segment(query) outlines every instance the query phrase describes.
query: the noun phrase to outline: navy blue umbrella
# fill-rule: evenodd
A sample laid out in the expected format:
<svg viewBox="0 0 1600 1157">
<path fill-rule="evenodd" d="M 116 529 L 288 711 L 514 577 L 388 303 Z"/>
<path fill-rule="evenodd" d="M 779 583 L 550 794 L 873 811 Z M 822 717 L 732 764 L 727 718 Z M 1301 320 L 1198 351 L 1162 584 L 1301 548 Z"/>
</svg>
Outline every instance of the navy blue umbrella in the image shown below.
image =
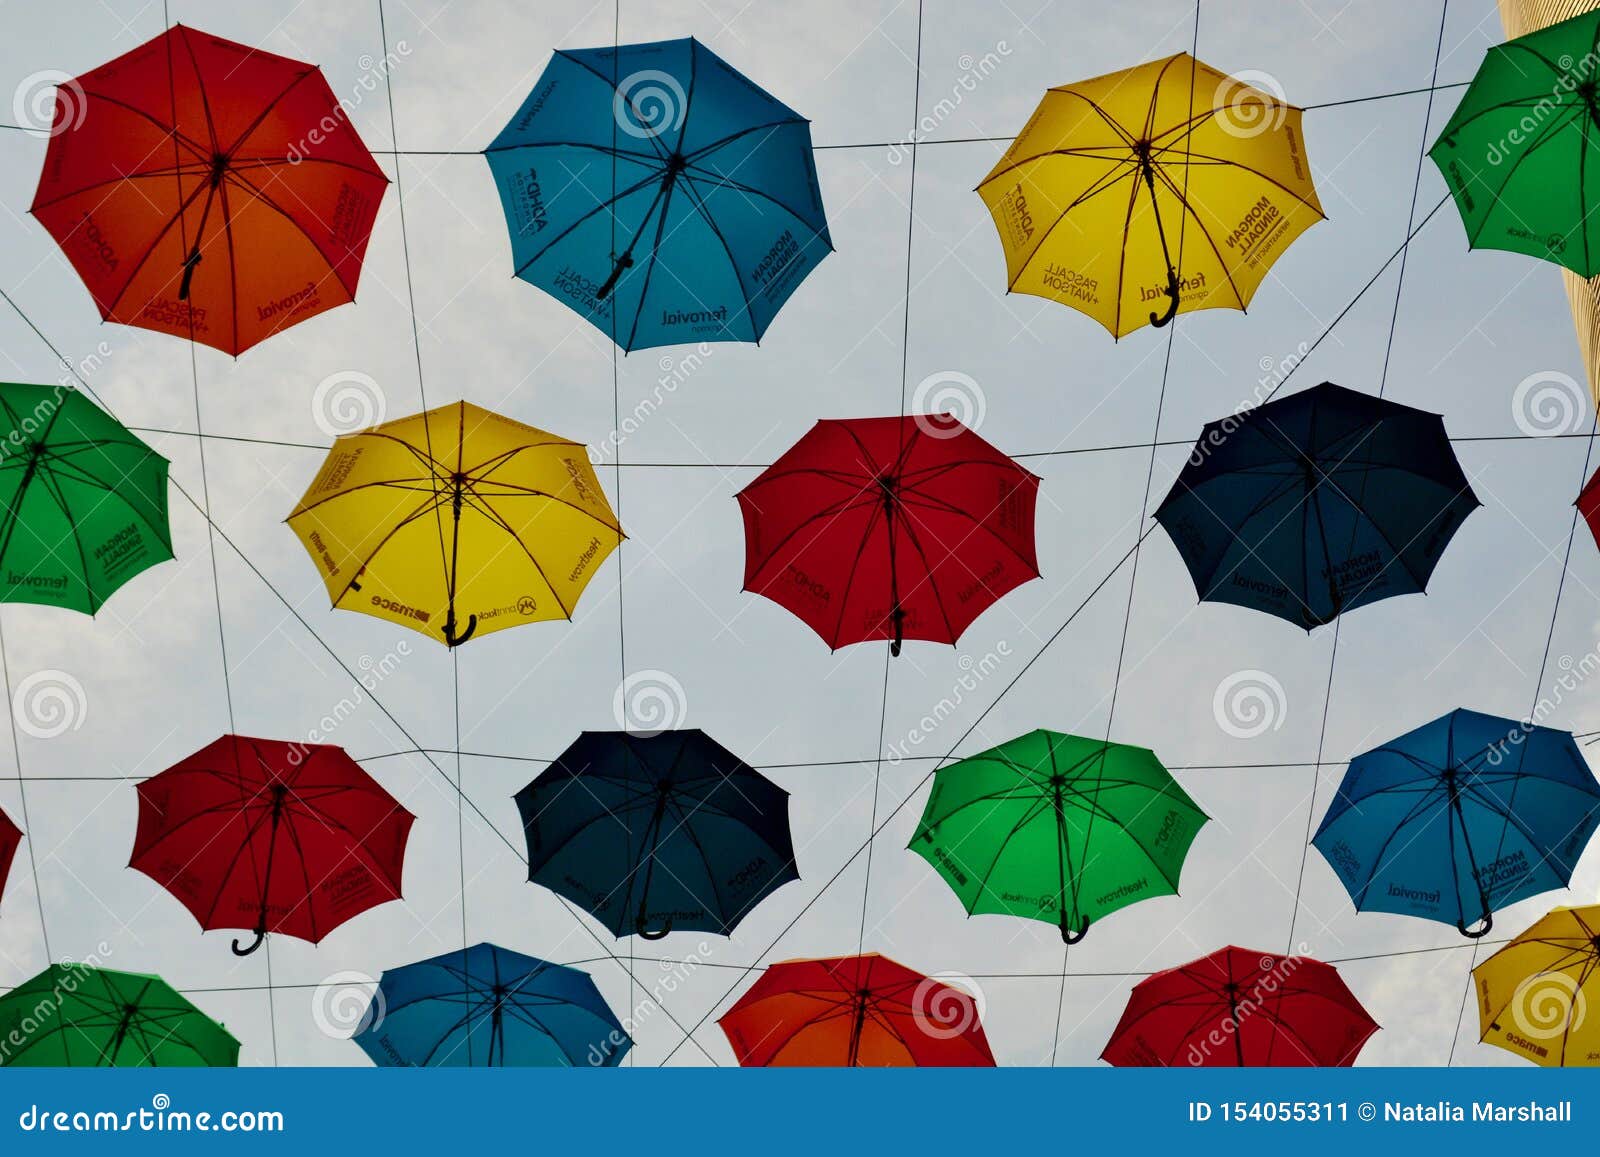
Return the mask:
<svg viewBox="0 0 1600 1157">
<path fill-rule="evenodd" d="M 696 728 L 647 735 L 618 732 L 586 732 L 516 797 L 528 844 L 529 877 L 588 910 L 618 937 L 635 933 L 654 940 L 676 929 L 728 934 L 755 905 L 781 885 L 798 878 L 788 820 L 788 794 Z"/>
<path fill-rule="evenodd" d="M 1456 459 L 1439 416 L 1324 382 L 1313 388 L 1208 424 L 1180 475 L 1154 515 L 1178 548 L 1201 599 L 1258 609 L 1310 629 L 1351 609 L 1392 596 L 1422 592 L 1444 549 L 1463 520 L 1480 505 Z"/>
<path fill-rule="evenodd" d="M 633 1044 L 586 972 L 482 943 L 471 948 L 385 971 L 354 1041 L 380 1066 L 615 1066 Z"/>
<path fill-rule="evenodd" d="M 1456 925 L 1465 936 L 1482 936 L 1490 929 L 1494 909 L 1568 884 L 1577 861 L 1600 822 L 1600 787 L 1570 733 L 1459 709 L 1355 758 L 1313 841 L 1348 890 L 1358 910 L 1412 915 Z"/>
</svg>

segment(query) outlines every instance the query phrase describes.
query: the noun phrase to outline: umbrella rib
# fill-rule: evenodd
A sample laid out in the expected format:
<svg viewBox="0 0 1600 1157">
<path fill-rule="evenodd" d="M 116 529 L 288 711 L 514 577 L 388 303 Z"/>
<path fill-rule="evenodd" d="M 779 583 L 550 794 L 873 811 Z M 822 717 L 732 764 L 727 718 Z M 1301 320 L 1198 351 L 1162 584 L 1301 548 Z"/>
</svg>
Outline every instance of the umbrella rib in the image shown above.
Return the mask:
<svg viewBox="0 0 1600 1157">
<path fill-rule="evenodd" d="M 1007 288 L 1008 292 L 1014 290 L 1056 229 L 1073 209 L 1079 207 L 1091 198 L 1116 187 L 1123 179 L 1134 177 L 1138 171 L 1137 167 L 1131 160 L 1117 161 L 1118 167 L 1125 164 L 1129 166 L 1125 171 L 1112 171 L 1097 178 L 1073 201 L 1067 205 L 1041 236 L 1037 243 L 1009 282 Z M 1130 188 L 1129 221 L 1137 190 L 1137 181 L 1132 181 Z M 1123 247 L 1125 253 L 1127 220 L 1125 222 Z"/>
<path fill-rule="evenodd" d="M 891 535 L 897 529 L 907 537 L 924 565 L 925 575 L 908 594 L 915 594 L 925 581 L 932 594 L 934 602 L 939 610 L 946 631 L 953 640 L 958 637 L 951 620 L 938 584 L 934 579 L 934 568 L 913 527 L 911 504 L 906 502 L 903 493 L 900 502 L 902 516 L 890 531 Z M 954 560 L 954 552 L 949 552 L 945 557 Z M 975 525 L 987 530 L 986 526 L 973 520 Z"/>
<path fill-rule="evenodd" d="M 354 300 L 354 287 L 346 284 L 340 268 L 343 258 L 337 260 L 326 253 L 321 246 L 290 212 L 279 204 L 265 189 L 239 173 L 230 169 L 227 173 L 225 180 L 238 184 L 243 192 L 283 218 L 313 249 L 350 300 Z M 327 278 L 321 278 L 318 285 Z"/>
<path fill-rule="evenodd" d="M 58 194 L 45 201 L 36 202 L 30 209 L 30 213 L 34 214 L 103 187 L 119 185 L 132 180 L 206 175 L 210 167 L 194 161 L 186 166 L 181 163 L 172 167 L 137 171 L 95 181 L 67 192 Z"/>
<path fill-rule="evenodd" d="M 657 265 L 665 227 L 677 181 L 669 177 L 663 180 L 662 189 L 646 215 L 628 248 L 630 251 L 647 226 L 651 214 L 659 207 L 654 240 L 650 243 L 650 255 L 645 269 L 638 303 L 630 329 L 625 349 L 632 349 L 640 321 L 645 309 L 653 275 Z M 691 79 L 691 100 L 693 87 Z"/>
<path fill-rule="evenodd" d="M 691 182 L 701 181 L 714 183 L 718 189 L 729 189 L 766 200 L 782 210 L 801 224 L 816 238 L 822 238 L 822 231 L 798 211 L 783 201 L 764 190 L 735 180 L 730 177 L 712 170 L 698 170 L 693 166 L 689 166 L 685 177 Z"/>
<path fill-rule="evenodd" d="M 108 318 L 116 311 L 127 292 L 153 255 L 155 250 L 179 222 L 199 195 L 206 190 L 206 184 L 198 184 L 193 192 L 181 199 L 177 210 L 151 241 L 149 245 L 134 263 L 126 281 L 107 305 L 102 310 L 103 316 Z M 169 276 L 167 285 L 172 281 Z"/>
<path fill-rule="evenodd" d="M 265 121 L 274 109 L 297 87 L 306 79 L 317 74 L 319 70 L 314 67 L 308 67 L 297 75 L 275 96 L 265 103 L 255 117 L 224 151 L 231 158 Z"/>
<path fill-rule="evenodd" d="M 1352 899 L 1359 912 L 1370 888 L 1375 881 L 1380 868 L 1388 867 L 1383 861 L 1389 847 L 1398 836 L 1400 831 L 1424 814 L 1425 810 L 1431 806 L 1430 795 L 1442 789 L 1442 784 L 1437 784 L 1431 791 L 1420 796 L 1385 839 L 1378 849 L 1366 879 L 1360 889 L 1360 895 Z"/>
<path fill-rule="evenodd" d="M 684 180 L 685 189 L 696 212 L 715 237 L 727 259 L 744 303 L 744 315 L 754 333 L 755 327 L 752 302 L 744 284 L 744 277 L 725 237 L 705 205 L 702 197 L 686 174 Z M 634 326 L 635 332 L 640 314 L 636 314 Z M 641 297 L 641 315 L 643 306 L 643 298 Z M 663 212 L 663 226 L 665 216 Z"/>
<path fill-rule="evenodd" d="M 1177 200 L 1180 207 L 1193 221 L 1217 260 L 1230 287 L 1243 310 L 1246 306 L 1245 298 L 1235 282 L 1233 272 L 1217 245 L 1208 228 L 1201 220 L 1198 213 L 1191 204 L 1186 194 L 1165 170 L 1164 165 L 1151 165 L 1152 170 Z"/>
<path fill-rule="evenodd" d="M 1034 577 L 1038 576 L 1037 564 L 1023 556 L 1012 543 L 1008 542 L 988 523 L 987 518 L 981 518 L 966 510 L 940 499 L 935 498 L 913 488 L 903 488 L 907 494 L 914 494 L 920 504 L 931 510 L 948 514 L 964 519 L 999 543 L 1020 562 L 1034 572 Z M 902 506 L 912 506 L 912 502 L 902 499 Z M 1020 485 L 1012 489 L 1012 494 L 1021 489 Z"/>
<path fill-rule="evenodd" d="M 752 133 L 767 130 L 774 130 L 794 125 L 809 125 L 809 121 L 802 117 L 792 117 L 753 125 L 700 147 L 684 155 L 687 163 L 721 148 L 734 141 Z M 687 122 L 687 108 L 685 118 Z"/>
<path fill-rule="evenodd" d="M 202 109 L 212 152 L 219 155 L 222 151 L 216 133 L 207 90 L 195 52 L 186 27 L 179 25 L 173 29 L 173 35 L 167 38 L 169 85 L 176 85 L 171 56 L 171 40 L 180 36 L 194 72 L 196 88 L 200 96 Z M 172 112 L 172 118 L 175 125 L 178 119 L 174 98 Z"/>
<path fill-rule="evenodd" d="M 171 135 L 175 141 L 187 147 L 195 156 L 197 163 L 210 166 L 210 157 L 204 145 L 181 132 L 174 126 L 166 124 L 151 114 L 121 99 L 100 92 L 85 92 L 86 97 L 106 102 L 144 119 L 165 133 Z"/>
<path fill-rule="evenodd" d="M 104 601 L 96 595 L 90 578 L 87 557 L 78 529 L 78 525 L 67 505 L 64 494 L 60 489 L 60 481 L 42 461 L 38 475 L 39 481 L 60 511 L 70 528 L 69 533 L 78 555 L 80 573 L 85 591 L 89 599 L 91 614 L 96 613 Z"/>
<path fill-rule="evenodd" d="M 526 260 L 514 269 L 513 276 L 520 276 L 549 253 L 550 250 L 590 219 L 651 184 L 662 180 L 661 171 L 652 173 L 630 186 L 597 203 L 578 217 L 569 225 Z"/>
<path fill-rule="evenodd" d="M 1570 126 L 1582 111 L 1581 107 L 1575 112 L 1568 113 L 1565 118 L 1558 116 L 1544 129 L 1536 140 L 1511 163 L 1505 176 L 1493 193 L 1493 204 L 1498 206 L 1502 194 L 1520 169 L 1523 163 L 1557 135 L 1560 130 Z M 1476 245 L 1492 216 L 1492 209 L 1485 212 L 1483 219 L 1469 237 L 1469 244 Z"/>
<path fill-rule="evenodd" d="M 868 499 L 868 515 L 863 533 L 854 554 L 840 602 L 840 608 L 830 640 L 830 647 L 841 635 L 843 621 L 861 564 L 861 560 L 870 541 L 879 519 L 884 514 L 883 503 Z M 890 579 L 891 593 L 896 580 L 892 573 Z"/>
<path fill-rule="evenodd" d="M 1272 185 L 1313 211 L 1317 213 L 1320 219 L 1326 219 L 1326 215 L 1321 208 L 1282 182 L 1251 166 L 1239 161 L 1178 148 L 1174 145 L 1160 151 L 1164 152 L 1175 152 L 1187 161 L 1200 161 L 1243 170 Z"/>
<path fill-rule="evenodd" d="M 813 523 L 834 519 L 852 509 L 865 508 L 874 504 L 881 505 L 876 498 L 869 496 L 863 498 L 862 492 L 858 492 L 806 517 L 779 540 L 756 567 L 750 569 L 750 578 L 755 579 L 770 564 L 779 551 L 783 550 L 792 540 Z"/>
<path fill-rule="evenodd" d="M 48 450 L 44 456 L 50 464 L 49 472 L 54 476 L 64 468 L 81 476 L 75 480 L 97 487 L 117 499 L 130 509 L 158 539 L 170 551 L 171 545 L 169 530 L 152 522 L 135 504 L 131 502 L 117 489 L 86 468 L 79 462 L 68 462 L 60 455 Z M 164 462 L 159 456 L 146 448 L 147 454 L 146 462 L 151 458 Z M 126 445 L 131 443 L 118 443 Z"/>
</svg>

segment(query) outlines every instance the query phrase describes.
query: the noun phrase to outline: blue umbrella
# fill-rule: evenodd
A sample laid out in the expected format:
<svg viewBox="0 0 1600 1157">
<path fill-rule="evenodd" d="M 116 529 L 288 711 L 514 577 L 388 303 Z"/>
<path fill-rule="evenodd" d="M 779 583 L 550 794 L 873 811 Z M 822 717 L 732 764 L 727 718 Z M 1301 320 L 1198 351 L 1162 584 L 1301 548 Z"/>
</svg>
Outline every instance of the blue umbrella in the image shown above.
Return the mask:
<svg viewBox="0 0 1600 1157">
<path fill-rule="evenodd" d="M 1600 822 L 1600 787 L 1570 733 L 1459 709 L 1354 759 L 1312 842 L 1341 879 L 1359 911 L 1380 911 L 1417 916 L 1455 925 L 1464 934 L 1476 938 L 1489 932 L 1494 910 L 1539 893 L 1567 886 L 1579 857 Z"/>
<path fill-rule="evenodd" d="M 355 1040 L 378 1066 L 616 1066 L 632 1043 L 587 973 L 483 943 L 384 972 Z"/>
<path fill-rule="evenodd" d="M 1179 549 L 1202 601 L 1230 603 L 1263 611 L 1308 629 L 1331 621 L 1344 611 L 1393 596 L 1423 591 L 1440 556 L 1463 520 L 1480 505 L 1456 459 L 1439 416 L 1324 382 L 1313 388 L 1207 424 L 1180 476 L 1154 515 Z"/>
<path fill-rule="evenodd" d="M 528 98 L 486 151 L 510 229 L 516 276 L 541 288 L 583 316 L 625 350 L 689 342 L 758 341 L 782 305 L 815 265 L 832 251 L 812 151 L 809 123 L 693 39 L 555 53 Z"/>
<path fill-rule="evenodd" d="M 728 936 L 753 907 L 778 887 L 798 878 L 788 819 L 788 794 L 696 728 L 645 735 L 622 732 L 585 732 L 550 766 L 516 796 L 528 844 L 529 878 L 584 907 L 618 937 L 632 933 L 656 940 L 672 930 L 708 931 Z"/>
</svg>

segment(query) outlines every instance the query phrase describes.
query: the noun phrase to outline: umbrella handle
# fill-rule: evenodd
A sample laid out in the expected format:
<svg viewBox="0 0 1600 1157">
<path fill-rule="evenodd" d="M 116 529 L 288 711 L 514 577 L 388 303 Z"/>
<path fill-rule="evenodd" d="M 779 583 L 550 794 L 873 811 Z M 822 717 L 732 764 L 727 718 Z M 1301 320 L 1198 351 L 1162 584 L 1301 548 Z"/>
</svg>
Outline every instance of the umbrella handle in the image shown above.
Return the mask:
<svg viewBox="0 0 1600 1157">
<path fill-rule="evenodd" d="M 1059 925 L 1063 943 L 1070 946 L 1081 942 L 1086 936 L 1091 921 L 1087 916 L 1083 917 L 1081 924 L 1076 930 L 1071 930 L 1064 912 Z"/>
<path fill-rule="evenodd" d="M 1170 300 L 1164 313 L 1158 316 L 1154 311 L 1150 312 L 1149 319 L 1151 325 L 1158 328 L 1168 325 L 1175 317 L 1179 307 L 1180 286 L 1176 272 L 1169 268 L 1168 275 L 1168 282 L 1165 292 Z"/>
<path fill-rule="evenodd" d="M 633 265 L 633 260 L 630 252 L 625 252 L 616 260 L 613 270 L 606 280 L 595 292 L 596 301 L 606 299 L 625 270 Z"/>
<path fill-rule="evenodd" d="M 893 625 L 894 632 L 890 644 L 890 655 L 897 658 L 901 653 L 904 639 L 903 628 L 905 612 L 897 605 L 890 615 Z"/>
<path fill-rule="evenodd" d="M 1493 927 L 1493 913 L 1486 913 L 1482 918 L 1482 927 L 1476 930 L 1469 930 L 1465 924 L 1464 920 L 1457 920 L 1457 927 L 1461 934 L 1470 939 L 1479 939 L 1487 935 Z"/>
<path fill-rule="evenodd" d="M 247 947 L 241 947 L 239 939 L 235 939 L 232 943 L 232 951 L 234 955 L 241 957 L 252 955 L 263 943 L 266 932 L 265 927 L 257 927 L 254 931 L 254 939 Z"/>
<path fill-rule="evenodd" d="M 471 614 L 468 618 L 465 631 L 458 635 L 455 629 L 455 620 L 453 614 L 448 618 L 443 629 L 443 637 L 448 647 L 453 648 L 467 641 L 475 631 L 478 620 L 476 614 Z"/>
<path fill-rule="evenodd" d="M 669 916 L 659 929 L 646 929 L 646 915 L 641 911 L 635 921 L 635 932 L 642 938 L 649 941 L 661 940 L 672 931 L 672 920 Z"/>
<path fill-rule="evenodd" d="M 202 257 L 197 244 L 193 251 L 186 257 L 183 267 L 183 274 L 177 296 L 179 301 L 185 301 L 189 300 L 192 279 L 196 268 L 202 259 Z"/>
</svg>

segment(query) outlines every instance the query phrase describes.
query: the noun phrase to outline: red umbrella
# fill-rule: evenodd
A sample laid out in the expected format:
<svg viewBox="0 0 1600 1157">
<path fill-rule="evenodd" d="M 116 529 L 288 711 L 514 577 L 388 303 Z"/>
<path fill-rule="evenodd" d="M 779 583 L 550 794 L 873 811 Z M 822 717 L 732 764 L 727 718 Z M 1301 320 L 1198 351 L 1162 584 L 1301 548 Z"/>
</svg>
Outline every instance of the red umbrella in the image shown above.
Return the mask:
<svg viewBox="0 0 1600 1157">
<path fill-rule="evenodd" d="M 1009 590 L 1039 575 L 1034 540 L 1034 518 L 1039 479 L 947 414 L 918 416 L 821 421 L 739 494 L 746 534 L 745 589 L 760 593 L 790 610 L 835 648 L 866 640 L 889 639 L 895 655 L 904 637 L 953 644 L 971 622 Z"/>
<path fill-rule="evenodd" d="M 0 894 L 3 894 L 4 889 L 15 854 L 20 844 L 23 833 L 4 812 L 0 810 Z"/>
<path fill-rule="evenodd" d="M 1594 537 L 1600 544 L 1600 471 L 1597 471 L 1584 486 L 1577 501 L 1577 505 Z"/>
<path fill-rule="evenodd" d="M 787 961 L 771 966 L 719 1021 L 742 1066 L 919 1066 L 923 1067 L 992 1066 L 996 1065 L 982 1027 L 980 1005 L 969 992 L 916 972 L 882 955 Z"/>
<path fill-rule="evenodd" d="M 58 88 L 54 124 L 32 212 L 58 243 L 93 295 L 104 319 L 186 337 L 236 355 L 279 330 L 353 299 L 371 229 L 387 182 L 317 67 L 175 25 L 164 34 Z"/>
<path fill-rule="evenodd" d="M 344 922 L 378 904 L 400 898 L 403 858 L 413 817 L 338 746 L 289 743 L 229 735 L 139 785 L 140 817 L 130 865 L 172 892 L 206 929 L 250 929 L 257 937 L 247 948 L 234 941 L 235 954 L 253 953 L 267 932 L 282 933 L 315 943 Z"/>
<path fill-rule="evenodd" d="M 1152 975 L 1136 984 L 1122 1017 L 1101 1057 L 1114 1066 L 1279 1066 L 1283 1067 L 1350 1066 L 1377 1026 L 1332 966 L 1304 956 L 1285 956 L 1230 946 L 1190 963 Z"/>
</svg>

